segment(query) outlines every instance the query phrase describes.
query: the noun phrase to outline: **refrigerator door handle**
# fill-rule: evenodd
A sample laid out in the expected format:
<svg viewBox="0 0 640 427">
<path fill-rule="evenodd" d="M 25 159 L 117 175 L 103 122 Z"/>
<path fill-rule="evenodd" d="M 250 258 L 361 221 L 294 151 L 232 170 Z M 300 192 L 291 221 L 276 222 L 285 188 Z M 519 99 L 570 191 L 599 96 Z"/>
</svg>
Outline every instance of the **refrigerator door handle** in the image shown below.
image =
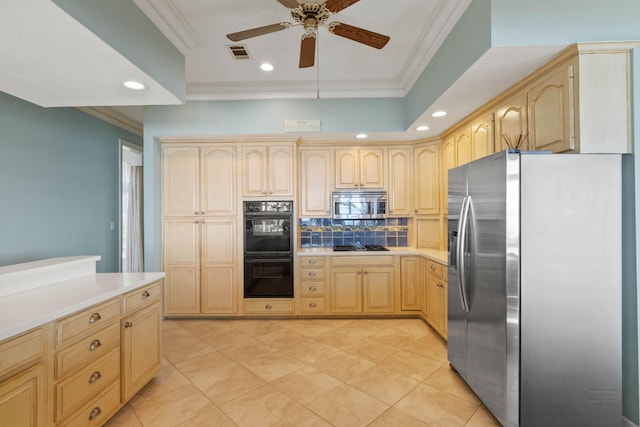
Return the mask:
<svg viewBox="0 0 640 427">
<path fill-rule="evenodd" d="M 465 251 L 466 251 L 469 213 L 471 200 L 471 196 L 464 196 L 458 226 L 458 236 L 456 248 L 456 254 L 458 265 L 458 283 L 462 308 L 468 313 L 469 309 L 467 294 Z"/>
</svg>

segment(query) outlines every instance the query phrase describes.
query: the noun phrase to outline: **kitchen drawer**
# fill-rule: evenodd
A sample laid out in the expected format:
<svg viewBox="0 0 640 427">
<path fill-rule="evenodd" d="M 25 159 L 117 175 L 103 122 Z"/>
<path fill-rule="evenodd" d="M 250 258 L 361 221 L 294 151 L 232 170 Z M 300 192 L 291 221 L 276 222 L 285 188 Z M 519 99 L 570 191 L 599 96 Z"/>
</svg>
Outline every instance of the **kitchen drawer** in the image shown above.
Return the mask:
<svg viewBox="0 0 640 427">
<path fill-rule="evenodd" d="M 331 256 L 331 266 L 358 266 L 356 267 L 365 266 L 394 266 L 394 256 L 388 256 L 390 255 L 382 256 L 384 255 L 377 256 Z"/>
<path fill-rule="evenodd" d="M 45 343 L 42 329 L 37 329 L 20 336 L 5 341 L 0 344 L 0 377 L 21 366 L 25 366 L 39 359 L 43 356 Z"/>
<path fill-rule="evenodd" d="M 301 298 L 301 311 L 303 314 L 322 313 L 326 312 L 325 298 Z"/>
<path fill-rule="evenodd" d="M 107 302 L 87 309 L 65 318 L 56 322 L 56 345 L 59 347 L 93 330 L 99 329 L 115 320 L 119 319 L 120 315 L 120 307 L 118 297 Z"/>
<path fill-rule="evenodd" d="M 252 314 L 290 314 L 294 313 L 294 305 L 293 300 L 283 301 L 246 301 L 245 299 L 244 305 L 244 309 L 245 313 Z"/>
<path fill-rule="evenodd" d="M 95 397 L 104 390 L 114 381 L 120 379 L 120 353 L 119 348 L 115 348 L 104 356 L 96 361 L 91 363 L 67 379 L 58 383 L 55 388 L 56 420 L 60 420 L 88 399 Z"/>
<path fill-rule="evenodd" d="M 324 282 L 301 282 L 301 295 L 309 297 L 317 297 L 325 295 L 325 286 Z"/>
<path fill-rule="evenodd" d="M 119 322 L 115 321 L 111 325 L 93 333 L 87 337 L 69 347 L 57 352 L 55 358 L 56 378 L 60 378 L 75 368 L 94 360 L 101 356 L 116 345 L 120 343 L 120 327 Z"/>
<path fill-rule="evenodd" d="M 315 280 L 324 281 L 325 277 L 325 270 L 323 269 L 309 269 L 305 268 L 300 270 L 300 280 L 308 281 L 311 280 Z"/>
<path fill-rule="evenodd" d="M 120 382 L 116 381 L 103 392 L 93 400 L 87 404 L 79 411 L 72 416 L 67 421 L 60 424 L 61 426 L 70 427 L 87 427 L 94 426 L 98 427 L 103 425 L 116 411 L 120 406 Z"/>
<path fill-rule="evenodd" d="M 145 306 L 159 299 L 161 296 L 162 289 L 161 282 L 156 282 L 150 285 L 132 292 L 125 294 L 122 300 L 122 313 L 125 314 L 137 309 Z"/>
<path fill-rule="evenodd" d="M 433 261 L 427 260 L 427 271 L 437 277 L 446 280 L 446 276 L 444 275 L 447 271 L 445 267 L 441 264 Z"/>
<path fill-rule="evenodd" d="M 302 268 L 307 267 L 323 267 L 325 263 L 324 258 L 325 257 L 312 257 L 303 256 L 299 257 L 299 264 Z"/>
</svg>

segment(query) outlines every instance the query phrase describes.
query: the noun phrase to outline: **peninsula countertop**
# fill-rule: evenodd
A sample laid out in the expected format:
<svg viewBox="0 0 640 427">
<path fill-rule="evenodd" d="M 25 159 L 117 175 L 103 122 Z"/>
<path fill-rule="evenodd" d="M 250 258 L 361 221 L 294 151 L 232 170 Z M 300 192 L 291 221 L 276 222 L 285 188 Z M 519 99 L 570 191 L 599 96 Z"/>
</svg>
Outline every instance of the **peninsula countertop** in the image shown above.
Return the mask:
<svg viewBox="0 0 640 427">
<path fill-rule="evenodd" d="M 62 279 L 49 283 L 41 283 L 33 288 L 30 283 L 37 282 L 40 278 L 31 279 L 27 273 L 13 269 L 4 268 L 0 271 L 12 276 L 22 276 L 20 286 L 15 286 L 11 292 L 0 296 L 0 341 L 22 333 L 34 328 L 118 296 L 142 287 L 164 278 L 165 274 L 161 272 L 131 273 L 92 273 L 86 274 L 84 270 L 80 276 L 72 277 L 56 276 L 49 263 L 45 268 L 47 274 Z M 44 264 L 40 263 L 36 268 L 42 270 Z M 77 263 L 77 258 L 71 260 Z M 87 258 L 89 262 L 96 261 Z M 25 290 L 20 290 L 21 285 Z"/>
</svg>

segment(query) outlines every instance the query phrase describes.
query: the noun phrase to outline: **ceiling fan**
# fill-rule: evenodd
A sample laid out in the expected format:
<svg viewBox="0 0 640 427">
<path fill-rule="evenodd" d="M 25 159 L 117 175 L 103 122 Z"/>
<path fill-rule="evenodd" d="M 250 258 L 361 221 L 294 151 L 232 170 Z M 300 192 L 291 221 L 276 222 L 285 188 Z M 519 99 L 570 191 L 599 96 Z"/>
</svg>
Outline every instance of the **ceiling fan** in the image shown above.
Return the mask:
<svg viewBox="0 0 640 427">
<path fill-rule="evenodd" d="M 301 42 L 299 68 L 313 67 L 315 59 L 316 39 L 317 30 L 319 26 L 326 27 L 330 33 L 379 49 L 383 48 L 390 39 L 388 36 L 339 22 L 327 22 L 330 16 L 358 2 L 360 0 L 329 0 L 317 2 L 300 3 L 296 0 L 276 0 L 280 3 L 291 10 L 293 22 L 282 22 L 228 34 L 227 38 L 235 42 L 262 35 L 283 30 L 293 26 L 302 25 L 304 29 Z"/>
</svg>

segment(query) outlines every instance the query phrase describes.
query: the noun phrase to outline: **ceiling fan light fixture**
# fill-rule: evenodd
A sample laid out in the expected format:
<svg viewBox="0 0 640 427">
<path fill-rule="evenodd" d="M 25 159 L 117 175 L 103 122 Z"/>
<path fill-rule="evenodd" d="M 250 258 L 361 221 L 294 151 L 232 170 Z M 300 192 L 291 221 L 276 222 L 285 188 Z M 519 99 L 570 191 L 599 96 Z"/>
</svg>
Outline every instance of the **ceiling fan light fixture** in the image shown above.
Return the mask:
<svg viewBox="0 0 640 427">
<path fill-rule="evenodd" d="M 146 89 L 146 86 L 142 83 L 132 80 L 128 80 L 130 81 L 125 81 L 122 83 L 125 87 L 129 89 L 138 91 Z"/>
<path fill-rule="evenodd" d="M 271 71 L 275 68 L 274 67 L 272 64 L 268 63 L 264 63 L 260 65 L 260 69 L 264 71 Z"/>
<path fill-rule="evenodd" d="M 447 112 L 445 111 L 440 110 L 433 113 L 432 112 L 432 117 L 436 118 L 443 117 L 447 115 Z"/>
</svg>

